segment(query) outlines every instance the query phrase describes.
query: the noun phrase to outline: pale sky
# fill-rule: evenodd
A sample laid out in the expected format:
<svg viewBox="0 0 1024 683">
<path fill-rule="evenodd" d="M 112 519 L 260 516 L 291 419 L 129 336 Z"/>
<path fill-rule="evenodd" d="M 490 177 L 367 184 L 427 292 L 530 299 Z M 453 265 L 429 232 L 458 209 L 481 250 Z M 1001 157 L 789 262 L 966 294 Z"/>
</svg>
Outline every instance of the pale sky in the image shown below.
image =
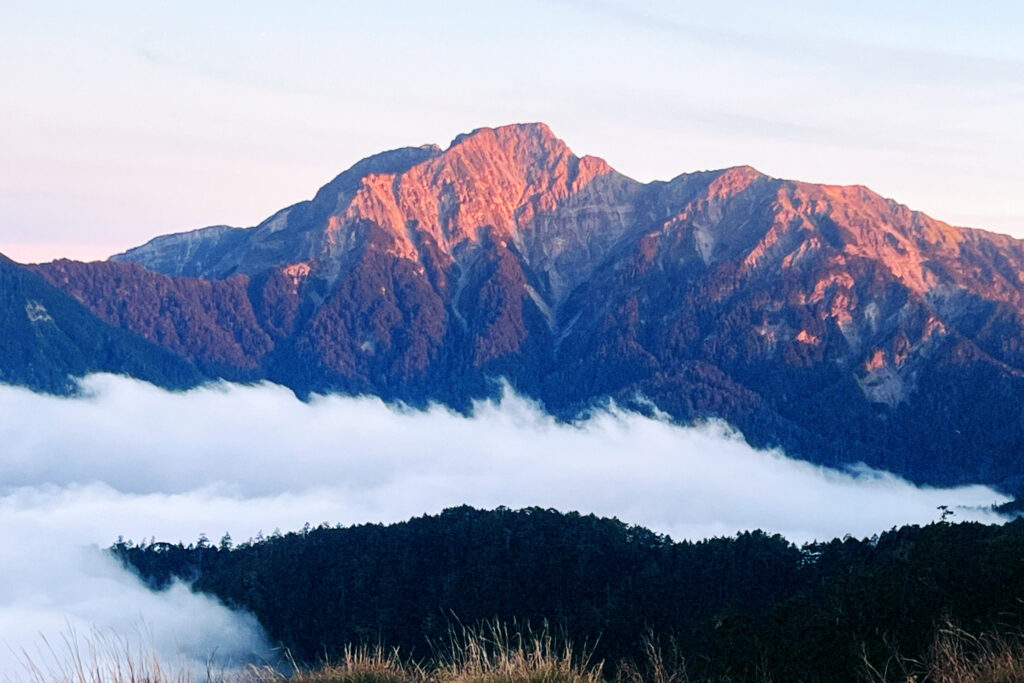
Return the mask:
<svg viewBox="0 0 1024 683">
<path fill-rule="evenodd" d="M 19 261 L 102 258 L 161 234 L 216 224 L 251 226 L 286 205 L 311 197 L 318 187 L 365 155 L 400 146 L 447 142 L 474 127 L 543 120 L 579 154 L 599 155 L 637 180 L 667 179 L 682 172 L 749 164 L 773 176 L 836 184 L 862 184 L 941 220 L 1024 236 L 1024 40 L 1024 4 L 1013 2 L 858 2 L 720 2 L 525 0 L 514 4 L 473 1 L 427 2 L 13 2 L 5 0 L 0 33 L 0 251 Z"/>
</svg>

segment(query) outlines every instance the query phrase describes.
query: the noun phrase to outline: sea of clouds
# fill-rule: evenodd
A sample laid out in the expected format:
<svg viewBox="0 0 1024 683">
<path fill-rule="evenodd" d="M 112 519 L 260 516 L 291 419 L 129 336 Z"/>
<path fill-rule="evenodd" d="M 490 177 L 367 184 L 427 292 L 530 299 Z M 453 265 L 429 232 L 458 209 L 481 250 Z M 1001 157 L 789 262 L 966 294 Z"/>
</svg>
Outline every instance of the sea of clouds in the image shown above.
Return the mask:
<svg viewBox="0 0 1024 683">
<path fill-rule="evenodd" d="M 696 539 L 760 528 L 799 543 L 847 535 L 868 536 L 898 525 L 936 521 L 940 504 L 954 508 L 956 520 L 1003 521 L 986 507 L 1007 498 L 983 486 L 939 489 L 917 487 L 892 475 L 863 468 L 841 472 L 788 458 L 778 451 L 756 451 L 721 422 L 686 428 L 612 408 L 574 426 L 557 422 L 529 402 L 508 392 L 502 402 L 478 404 L 471 419 L 438 406 L 425 412 L 392 408 L 373 398 L 323 397 L 304 403 L 282 386 L 218 384 L 186 392 L 170 392 L 127 378 L 96 374 L 82 381 L 84 397 L 60 398 L 0 385 L 0 673 L 23 670 L 26 655 L 38 662 L 69 633 L 110 633 L 132 645 L 141 640 L 167 658 L 202 662 L 211 655 L 236 661 L 270 652 L 257 623 L 179 585 L 164 593 L 153 593 L 101 551 L 122 536 L 133 540 L 195 541 L 202 532 L 216 543 L 225 532 L 238 541 L 279 529 L 286 531 L 321 523 L 395 522 L 464 503 L 484 508 L 539 506 L 612 516 L 682 539 Z"/>
</svg>

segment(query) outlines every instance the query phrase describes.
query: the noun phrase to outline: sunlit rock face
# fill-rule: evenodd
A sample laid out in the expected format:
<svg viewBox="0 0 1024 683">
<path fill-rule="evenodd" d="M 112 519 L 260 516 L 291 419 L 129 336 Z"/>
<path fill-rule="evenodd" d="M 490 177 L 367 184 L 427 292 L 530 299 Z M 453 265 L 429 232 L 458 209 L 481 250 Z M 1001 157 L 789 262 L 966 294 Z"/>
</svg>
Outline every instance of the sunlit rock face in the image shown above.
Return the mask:
<svg viewBox="0 0 1024 683">
<path fill-rule="evenodd" d="M 1017 456 L 1024 442 L 1021 400 L 1024 396 L 1024 246 L 1010 237 L 946 225 L 860 187 L 825 186 L 770 178 L 749 167 L 685 174 L 666 182 L 642 184 L 625 177 L 596 157 L 578 157 L 542 123 L 480 129 L 457 138 L 444 150 L 434 145 L 393 150 L 363 160 L 320 189 L 313 199 L 281 210 L 253 229 L 218 227 L 161 237 L 103 263 L 57 262 L 36 267 L 50 282 L 82 303 L 106 323 L 129 331 L 193 363 L 209 376 L 275 380 L 300 392 L 371 393 L 416 404 L 437 400 L 465 409 L 472 398 L 495 393 L 500 376 L 560 416 L 571 417 L 603 400 L 663 411 L 682 422 L 721 416 L 739 427 L 754 445 L 780 445 L 793 454 L 831 465 L 861 461 L 928 483 L 981 481 L 1013 487 L 1024 482 Z"/>
</svg>

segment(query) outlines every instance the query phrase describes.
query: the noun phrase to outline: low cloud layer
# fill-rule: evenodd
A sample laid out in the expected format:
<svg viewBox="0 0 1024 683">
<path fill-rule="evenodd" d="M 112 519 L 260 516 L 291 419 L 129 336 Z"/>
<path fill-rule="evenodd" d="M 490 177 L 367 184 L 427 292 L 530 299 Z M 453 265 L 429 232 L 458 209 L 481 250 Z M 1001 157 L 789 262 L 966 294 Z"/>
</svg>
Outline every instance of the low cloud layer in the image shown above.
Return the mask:
<svg viewBox="0 0 1024 683">
<path fill-rule="evenodd" d="M 180 582 L 164 593 L 154 593 L 100 549 L 114 541 L 121 520 L 161 516 L 162 501 L 157 497 L 127 495 L 102 484 L 57 486 L 41 483 L 37 486 L 8 489 L 0 499 L 0 681 L 23 681 L 30 661 L 55 680 L 67 679 L 56 674 L 71 665 L 71 640 L 78 644 L 86 661 L 93 661 L 89 650 L 99 646 L 102 652 L 96 661 L 100 663 L 108 652 L 122 652 L 126 646 L 142 661 L 153 651 L 172 666 L 201 669 L 211 657 L 220 666 L 236 664 L 250 658 L 269 655 L 259 624 L 250 616 L 229 611 L 210 597 L 194 594 Z M 172 526 L 176 515 L 170 510 L 165 523 Z"/>
<path fill-rule="evenodd" d="M 426 412 L 395 411 L 375 399 L 329 397 L 303 403 L 282 387 L 222 385 L 173 394 L 134 380 L 102 375 L 84 380 L 87 398 L 65 399 L 0 386 L 0 616 L 0 670 L 10 671 L 15 653 L 71 626 L 82 632 L 94 627 L 125 633 L 142 630 L 161 652 L 202 657 L 211 650 L 236 656 L 262 647 L 256 624 L 182 588 L 153 595 L 97 550 L 120 537 L 192 542 L 202 532 L 216 542 L 227 531 L 237 540 L 310 524 L 397 521 L 464 503 L 486 508 L 540 506 L 612 516 L 681 538 L 695 539 L 761 527 L 799 542 L 846 535 L 867 536 L 897 525 L 935 521 L 939 504 L 954 507 L 957 520 L 1001 521 L 984 507 L 1006 499 L 989 488 L 921 489 L 893 476 L 864 469 L 846 474 L 751 448 L 720 423 L 684 429 L 634 414 L 608 412 L 576 427 L 557 423 L 518 396 L 480 406 L 471 420 L 438 407 Z"/>
</svg>

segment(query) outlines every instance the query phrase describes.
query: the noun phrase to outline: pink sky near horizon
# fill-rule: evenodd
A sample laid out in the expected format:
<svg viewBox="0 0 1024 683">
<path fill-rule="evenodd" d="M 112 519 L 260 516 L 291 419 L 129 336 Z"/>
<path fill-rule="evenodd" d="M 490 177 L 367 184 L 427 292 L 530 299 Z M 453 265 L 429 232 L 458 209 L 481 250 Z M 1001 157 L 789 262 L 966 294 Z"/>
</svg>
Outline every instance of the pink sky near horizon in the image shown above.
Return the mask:
<svg viewBox="0 0 1024 683">
<path fill-rule="evenodd" d="M 580 155 L 593 154 L 636 180 L 668 179 L 680 173 L 749 164 L 772 176 L 832 184 L 861 184 L 942 221 L 1024 236 L 1024 163 L 1024 46 L 1017 34 L 1024 21 L 1024 5 L 994 1 L 944 8 L 913 0 L 895 6 L 875 0 L 840 9 L 800 0 L 781 6 L 736 0 L 711 5 L 660 0 L 529 0 L 514 13 L 462 0 L 441 6 L 383 1 L 374 5 L 314 2 L 291 8 L 260 1 L 234 6 L 187 2 L 137 4 L 121 0 L 81 4 L 49 0 L 8 8 L 0 34 L 0 87 L 6 95 L 0 118 L 0 251 L 20 262 L 57 258 L 100 259 L 163 234 L 218 224 L 251 227 L 282 207 L 310 198 L 320 186 L 364 156 L 397 147 L 447 141 L 477 127 L 543 120 Z"/>
</svg>

